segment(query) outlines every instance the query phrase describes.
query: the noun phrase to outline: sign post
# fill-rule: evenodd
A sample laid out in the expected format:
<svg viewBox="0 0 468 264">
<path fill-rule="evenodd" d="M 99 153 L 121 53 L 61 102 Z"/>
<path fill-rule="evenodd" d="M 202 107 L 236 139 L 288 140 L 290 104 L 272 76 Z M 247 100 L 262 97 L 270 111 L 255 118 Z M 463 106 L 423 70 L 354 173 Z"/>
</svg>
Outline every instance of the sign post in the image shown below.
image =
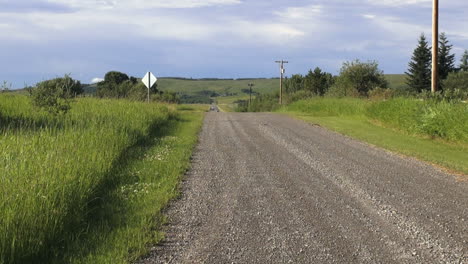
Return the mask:
<svg viewBox="0 0 468 264">
<path fill-rule="evenodd" d="M 150 72 L 147 72 L 145 76 L 142 78 L 142 82 L 144 83 L 148 90 L 147 100 L 149 104 L 150 101 L 150 88 L 157 82 L 157 78 Z"/>
</svg>

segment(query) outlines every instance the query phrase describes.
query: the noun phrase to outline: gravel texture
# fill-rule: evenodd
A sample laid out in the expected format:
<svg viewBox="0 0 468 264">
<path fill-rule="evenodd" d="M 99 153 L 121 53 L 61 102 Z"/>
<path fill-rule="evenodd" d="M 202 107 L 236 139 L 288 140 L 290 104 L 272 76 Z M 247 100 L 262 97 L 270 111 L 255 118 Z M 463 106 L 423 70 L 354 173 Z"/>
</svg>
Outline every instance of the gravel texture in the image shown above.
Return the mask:
<svg viewBox="0 0 468 264">
<path fill-rule="evenodd" d="M 138 263 L 468 263 L 468 182 L 457 182 L 456 177 L 417 160 L 402 157 L 312 125 L 282 115 L 226 113 L 211 112 L 207 114 L 200 137 L 200 142 L 194 154 L 192 167 L 181 186 L 182 196 L 167 209 L 169 223 L 166 227 L 166 240 L 152 249 L 149 255 L 142 258 Z"/>
</svg>

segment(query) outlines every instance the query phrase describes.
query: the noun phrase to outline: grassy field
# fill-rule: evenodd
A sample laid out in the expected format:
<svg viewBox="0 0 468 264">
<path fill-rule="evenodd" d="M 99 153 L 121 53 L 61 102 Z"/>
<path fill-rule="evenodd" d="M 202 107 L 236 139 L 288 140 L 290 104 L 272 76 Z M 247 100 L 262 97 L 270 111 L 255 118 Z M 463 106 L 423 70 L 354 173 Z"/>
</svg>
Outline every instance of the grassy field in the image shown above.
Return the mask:
<svg viewBox="0 0 468 264">
<path fill-rule="evenodd" d="M 233 93 L 238 95 L 236 96 L 243 96 L 242 89 L 247 89 L 250 82 L 255 84 L 253 90 L 259 93 L 273 93 L 279 89 L 279 79 L 263 79 L 241 80 L 185 80 L 165 78 L 158 79 L 158 87 L 164 91 L 171 91 L 189 94 L 192 94 L 206 90 L 209 91 L 213 91 L 221 94 L 228 93 Z M 403 74 L 386 74 L 386 78 L 389 82 L 390 88 L 398 88 L 406 86 L 406 76 Z"/>
<path fill-rule="evenodd" d="M 312 123 L 318 124 L 332 130 L 392 151 L 417 158 L 440 166 L 456 172 L 468 174 L 468 105 L 462 104 L 440 103 L 442 104 L 428 103 L 410 99 L 396 99 L 384 102 L 372 102 L 367 100 L 346 98 L 346 99 L 319 98 L 310 100 L 297 102 L 281 109 L 280 111 Z"/>
<path fill-rule="evenodd" d="M 215 103 L 217 104 L 221 111 L 228 112 L 234 112 L 237 105 L 235 102 L 239 100 L 249 100 L 249 95 L 244 95 L 242 96 L 234 96 L 222 97 L 218 97 L 215 99 Z M 253 96 L 252 94 L 252 101 L 255 97 L 254 94 Z"/>
<path fill-rule="evenodd" d="M 406 75 L 404 74 L 386 74 L 385 76 L 387 80 L 389 83 L 389 88 L 396 89 L 403 88 L 407 87 L 406 80 Z"/>
<path fill-rule="evenodd" d="M 243 96 L 248 94 L 242 92 L 242 89 L 248 89 L 248 83 L 254 83 L 253 91 L 264 94 L 267 93 L 273 93 L 279 89 L 279 79 L 264 78 L 262 79 L 236 80 L 209 80 L 187 79 L 165 78 L 158 78 L 158 89 L 165 91 L 171 91 L 180 93 L 193 95 L 203 91 L 212 91 L 223 95 L 227 93 L 232 95 L 230 96 Z M 406 87 L 406 74 L 386 74 L 386 78 L 389 82 L 390 88 L 395 88 Z M 95 93 L 96 88 L 96 84 L 88 86 L 85 90 L 89 93 Z"/>
<path fill-rule="evenodd" d="M 189 164 L 189 158 L 202 122 L 205 106 L 176 107 L 165 105 L 110 100 L 81 99 L 72 104 L 72 110 L 67 116 L 53 116 L 32 108 L 28 96 L 0 95 L 0 263 L 127 263 L 144 253 L 148 244 L 157 242 L 162 237 L 157 228 L 164 220 L 160 212 L 167 202 L 178 195 L 177 185 Z"/>
<path fill-rule="evenodd" d="M 248 83 L 254 83 L 253 91 L 260 93 L 269 93 L 279 86 L 279 79 L 263 79 L 241 80 L 190 80 L 168 79 L 163 78 L 163 79 L 158 80 L 158 88 L 164 91 L 170 91 L 188 94 L 194 94 L 203 91 L 212 91 L 222 95 L 227 94 L 238 96 L 246 95 L 240 90 L 249 88 Z"/>
</svg>

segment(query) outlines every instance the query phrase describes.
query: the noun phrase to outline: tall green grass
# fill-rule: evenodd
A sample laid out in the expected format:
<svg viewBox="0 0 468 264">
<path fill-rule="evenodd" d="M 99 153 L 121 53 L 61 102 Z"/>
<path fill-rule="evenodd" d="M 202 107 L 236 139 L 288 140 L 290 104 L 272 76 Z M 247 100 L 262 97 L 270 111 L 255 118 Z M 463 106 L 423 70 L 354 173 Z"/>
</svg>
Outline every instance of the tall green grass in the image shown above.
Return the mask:
<svg viewBox="0 0 468 264">
<path fill-rule="evenodd" d="M 401 98 L 397 98 L 392 100 L 374 103 L 368 108 L 367 113 L 369 118 L 377 120 L 387 125 L 392 126 L 410 133 L 426 135 L 436 138 L 440 138 L 452 141 L 463 141 L 468 142 L 468 105 L 460 102 L 451 102 L 443 101 L 439 102 L 430 100 L 425 101 Z"/>
<path fill-rule="evenodd" d="M 316 98 L 307 100 L 303 100 L 293 103 L 287 107 L 287 111 L 293 111 L 312 114 L 316 116 L 357 116 L 364 115 L 368 106 L 370 102 L 355 98 L 329 98 L 326 97 L 322 98 Z"/>
<path fill-rule="evenodd" d="M 33 108 L 26 96 L 0 95 L 0 263 L 123 263 L 143 252 L 146 243 L 158 238 L 151 230 L 155 223 L 154 215 L 177 193 L 175 188 L 181 175 L 188 165 L 191 148 L 196 141 L 196 132 L 201 122 L 201 115 L 184 122 L 191 125 L 181 130 L 181 123 L 167 106 L 124 101 L 83 99 L 73 104 L 71 112 L 66 115 L 53 116 Z M 173 136 L 180 134 L 181 138 Z"/>
<path fill-rule="evenodd" d="M 308 113 L 318 117 L 335 116 L 343 116 L 367 119 L 370 121 L 375 121 L 388 127 L 397 129 L 410 134 L 417 134 L 452 141 L 461 141 L 468 142 L 468 104 L 457 102 L 449 102 L 443 101 L 439 102 L 430 100 L 425 101 L 408 98 L 397 98 L 385 101 L 372 101 L 354 98 L 314 98 L 314 99 L 299 101 L 288 106 L 285 111 Z"/>
</svg>

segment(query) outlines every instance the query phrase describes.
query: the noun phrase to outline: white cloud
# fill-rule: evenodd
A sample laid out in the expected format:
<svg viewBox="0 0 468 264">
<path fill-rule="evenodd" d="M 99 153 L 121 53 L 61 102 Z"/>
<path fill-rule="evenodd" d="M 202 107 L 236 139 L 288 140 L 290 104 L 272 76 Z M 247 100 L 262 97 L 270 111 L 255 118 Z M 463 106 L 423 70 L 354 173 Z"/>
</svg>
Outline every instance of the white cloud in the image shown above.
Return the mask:
<svg viewBox="0 0 468 264">
<path fill-rule="evenodd" d="M 92 84 L 98 83 L 105 80 L 103 78 L 95 77 L 97 78 L 93 78 L 91 81 L 91 85 Z"/>
<path fill-rule="evenodd" d="M 284 11 L 278 11 L 274 12 L 274 14 L 283 18 L 290 19 L 310 19 L 322 13 L 323 7 L 320 5 L 308 5 L 310 6 L 298 7 L 289 7 Z"/>
<path fill-rule="evenodd" d="M 250 20 L 234 16 L 224 17 L 219 17 L 215 15 L 205 16 L 183 16 L 170 14 L 154 16 L 146 14 L 136 15 L 134 11 L 128 10 L 116 10 L 111 12 L 104 10 L 82 10 L 74 13 L 60 13 L 54 14 L 38 12 L 18 16 L 14 14 L 0 14 L 0 21 L 16 21 L 12 30 L 13 34 L 7 37 L 12 38 L 18 38 L 27 32 L 29 37 L 38 41 L 50 41 L 57 38 L 77 37 L 107 39 L 117 39 L 137 37 L 156 39 L 205 42 L 209 41 L 213 44 L 220 43 L 227 44 L 226 39 L 221 39 L 220 35 L 236 42 L 270 43 L 274 45 L 276 40 L 297 38 L 306 35 L 303 31 L 292 25 L 277 20 L 263 22 Z"/>
<path fill-rule="evenodd" d="M 253 41 L 260 39 L 262 39 L 267 42 L 279 40 L 284 40 L 284 38 L 294 38 L 304 36 L 305 34 L 304 32 L 293 27 L 285 24 L 277 23 L 262 23 L 247 21 L 235 21 L 230 25 L 230 29 L 237 35 L 241 36 L 246 39 L 249 39 Z"/>
<path fill-rule="evenodd" d="M 406 22 L 397 17 L 387 16 L 378 16 L 380 18 L 372 19 L 373 23 L 374 23 L 384 30 L 390 33 L 390 37 L 395 39 L 410 41 L 416 39 L 422 33 L 426 32 L 430 32 L 431 28 L 418 24 Z"/>
<path fill-rule="evenodd" d="M 241 4 L 241 0 L 150 0 L 152 1 L 144 0 L 49 0 L 50 2 L 62 4 L 75 8 L 88 9 L 98 9 L 121 8 L 141 9 L 146 8 L 194 8 L 210 6 Z"/>
<path fill-rule="evenodd" d="M 361 16 L 367 19 L 375 19 L 376 17 L 376 15 L 370 14 L 364 14 Z"/>
<path fill-rule="evenodd" d="M 374 5 L 378 5 L 393 6 L 399 6 L 412 5 L 419 4 L 432 3 L 433 0 L 368 0 L 366 1 Z"/>
</svg>

